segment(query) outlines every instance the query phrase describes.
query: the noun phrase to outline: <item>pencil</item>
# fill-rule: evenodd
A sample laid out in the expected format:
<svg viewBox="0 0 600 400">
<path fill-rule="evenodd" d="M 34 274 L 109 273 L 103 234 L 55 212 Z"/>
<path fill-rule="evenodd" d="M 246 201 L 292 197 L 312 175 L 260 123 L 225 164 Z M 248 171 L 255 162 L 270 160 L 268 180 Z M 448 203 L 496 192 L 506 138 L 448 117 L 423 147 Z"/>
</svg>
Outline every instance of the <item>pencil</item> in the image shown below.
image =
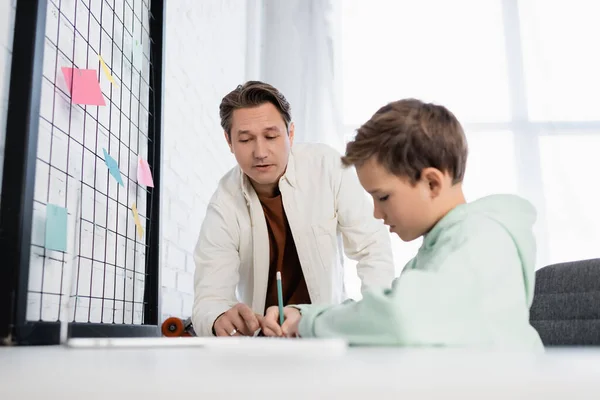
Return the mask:
<svg viewBox="0 0 600 400">
<path fill-rule="evenodd" d="M 277 289 L 278 297 L 279 317 L 280 325 L 283 325 L 284 321 L 283 299 L 282 292 L 282 283 L 281 272 L 277 270 L 276 277 Z"/>
</svg>

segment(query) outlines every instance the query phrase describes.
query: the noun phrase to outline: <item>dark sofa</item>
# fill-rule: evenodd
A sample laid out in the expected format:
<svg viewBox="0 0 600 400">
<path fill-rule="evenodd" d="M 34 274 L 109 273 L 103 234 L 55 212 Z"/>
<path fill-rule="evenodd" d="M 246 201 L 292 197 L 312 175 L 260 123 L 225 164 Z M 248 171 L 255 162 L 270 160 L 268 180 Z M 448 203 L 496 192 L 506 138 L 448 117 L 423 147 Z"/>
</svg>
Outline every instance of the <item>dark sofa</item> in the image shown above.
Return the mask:
<svg viewBox="0 0 600 400">
<path fill-rule="evenodd" d="M 600 345 L 600 259 L 590 259 L 586 260 L 549 265 L 536 271 L 536 279 L 534 299 L 530 312 L 530 322 L 537 330 L 546 346 Z"/>
</svg>

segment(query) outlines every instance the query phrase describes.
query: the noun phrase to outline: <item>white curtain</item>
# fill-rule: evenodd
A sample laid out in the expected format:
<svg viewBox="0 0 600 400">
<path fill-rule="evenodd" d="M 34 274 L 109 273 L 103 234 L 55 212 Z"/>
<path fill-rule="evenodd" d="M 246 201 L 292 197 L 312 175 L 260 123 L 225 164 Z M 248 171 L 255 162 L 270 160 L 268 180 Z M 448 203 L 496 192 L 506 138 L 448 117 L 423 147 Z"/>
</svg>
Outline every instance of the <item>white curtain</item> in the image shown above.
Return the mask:
<svg viewBox="0 0 600 400">
<path fill-rule="evenodd" d="M 292 107 L 292 115 L 296 128 L 296 142 L 319 142 L 329 144 L 342 152 L 344 143 L 341 113 L 338 97 L 341 93 L 341 81 L 336 73 L 339 69 L 338 49 L 334 46 L 338 41 L 341 14 L 339 10 L 340 2 L 333 0 L 251 0 L 249 4 L 249 46 L 248 57 L 252 70 L 248 72 L 248 79 L 260 79 L 274 85 L 286 96 Z"/>
<path fill-rule="evenodd" d="M 342 52 L 343 98 L 343 117 L 347 138 L 351 137 L 355 128 L 386 102 L 406 97 L 415 97 L 445 105 L 454 111 L 465 127 L 471 149 L 464 186 L 469 200 L 499 192 L 520 194 L 533 202 L 538 212 L 536 231 L 538 246 L 537 268 L 557 262 L 600 257 L 600 195 L 598 154 L 600 150 L 600 72 L 600 25 L 596 22 L 600 11 L 600 3 L 586 0 L 419 0 L 344 0 L 342 8 L 342 35 L 337 45 Z M 398 269 L 411 257 L 419 243 L 403 244 L 395 240 L 396 261 Z"/>
</svg>

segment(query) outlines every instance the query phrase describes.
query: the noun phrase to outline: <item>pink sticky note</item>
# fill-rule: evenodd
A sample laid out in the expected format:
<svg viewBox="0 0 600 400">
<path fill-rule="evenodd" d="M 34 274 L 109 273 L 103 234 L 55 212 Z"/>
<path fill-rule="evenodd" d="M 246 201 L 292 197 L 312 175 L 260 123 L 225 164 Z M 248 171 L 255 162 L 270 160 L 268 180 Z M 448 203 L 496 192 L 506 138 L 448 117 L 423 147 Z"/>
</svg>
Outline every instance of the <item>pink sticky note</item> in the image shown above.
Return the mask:
<svg viewBox="0 0 600 400">
<path fill-rule="evenodd" d="M 142 184 L 148 187 L 154 187 L 152 175 L 149 167 L 148 162 L 140 157 L 138 164 L 138 183 Z"/>
<path fill-rule="evenodd" d="M 106 104 L 100 88 L 97 76 L 97 71 L 92 69 L 82 69 L 62 67 L 62 71 L 68 88 L 71 92 L 71 96 L 73 103 L 77 104 L 105 106 Z"/>
</svg>

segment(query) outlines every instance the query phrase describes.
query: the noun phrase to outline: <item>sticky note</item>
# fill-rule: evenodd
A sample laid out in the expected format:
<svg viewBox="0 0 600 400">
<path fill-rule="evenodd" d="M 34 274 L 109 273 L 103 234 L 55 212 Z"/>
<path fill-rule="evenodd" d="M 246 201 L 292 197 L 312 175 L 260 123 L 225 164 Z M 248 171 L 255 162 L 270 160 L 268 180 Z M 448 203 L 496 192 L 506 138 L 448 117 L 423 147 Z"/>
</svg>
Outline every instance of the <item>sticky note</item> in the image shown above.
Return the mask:
<svg viewBox="0 0 600 400">
<path fill-rule="evenodd" d="M 114 159 L 107 153 L 106 149 L 103 148 L 104 158 L 105 163 L 107 166 L 109 170 L 109 172 L 113 177 L 119 184 L 119 185 L 124 186 L 120 171 L 117 163 L 115 159 Z"/>
<path fill-rule="evenodd" d="M 138 179 L 138 183 L 142 184 L 148 187 L 154 187 L 153 182 L 152 174 L 147 161 L 140 157 L 139 156 L 138 167 L 138 173 L 137 171 Z"/>
<path fill-rule="evenodd" d="M 64 76 L 67 87 L 71 94 L 71 98 L 74 104 L 90 105 L 105 106 L 106 104 L 103 96 L 100 87 L 97 77 L 97 71 L 92 69 L 82 69 L 62 67 L 62 71 Z"/>
<path fill-rule="evenodd" d="M 102 57 L 101 55 L 98 55 L 101 65 L 105 75 L 109 81 L 113 84 L 118 87 L 118 86 L 114 78 L 111 74 L 109 69 Z"/>
<path fill-rule="evenodd" d="M 47 204 L 46 209 L 45 245 L 45 249 L 66 252 L 67 246 L 67 209 L 53 204 Z"/>
<path fill-rule="evenodd" d="M 134 220 L 137 230 L 138 235 L 140 239 L 143 237 L 144 232 L 135 203 L 133 203 L 132 206 L 132 211 L 134 216 Z"/>
<path fill-rule="evenodd" d="M 134 37 L 127 33 L 124 37 L 124 48 L 123 52 L 131 63 L 131 67 L 141 71 L 141 67 L 143 60 L 143 47 L 139 40 L 134 39 Z"/>
<path fill-rule="evenodd" d="M 136 40 L 134 41 L 133 50 L 133 64 L 137 69 L 141 71 L 141 67 L 143 60 L 143 48 L 141 43 Z"/>
</svg>

